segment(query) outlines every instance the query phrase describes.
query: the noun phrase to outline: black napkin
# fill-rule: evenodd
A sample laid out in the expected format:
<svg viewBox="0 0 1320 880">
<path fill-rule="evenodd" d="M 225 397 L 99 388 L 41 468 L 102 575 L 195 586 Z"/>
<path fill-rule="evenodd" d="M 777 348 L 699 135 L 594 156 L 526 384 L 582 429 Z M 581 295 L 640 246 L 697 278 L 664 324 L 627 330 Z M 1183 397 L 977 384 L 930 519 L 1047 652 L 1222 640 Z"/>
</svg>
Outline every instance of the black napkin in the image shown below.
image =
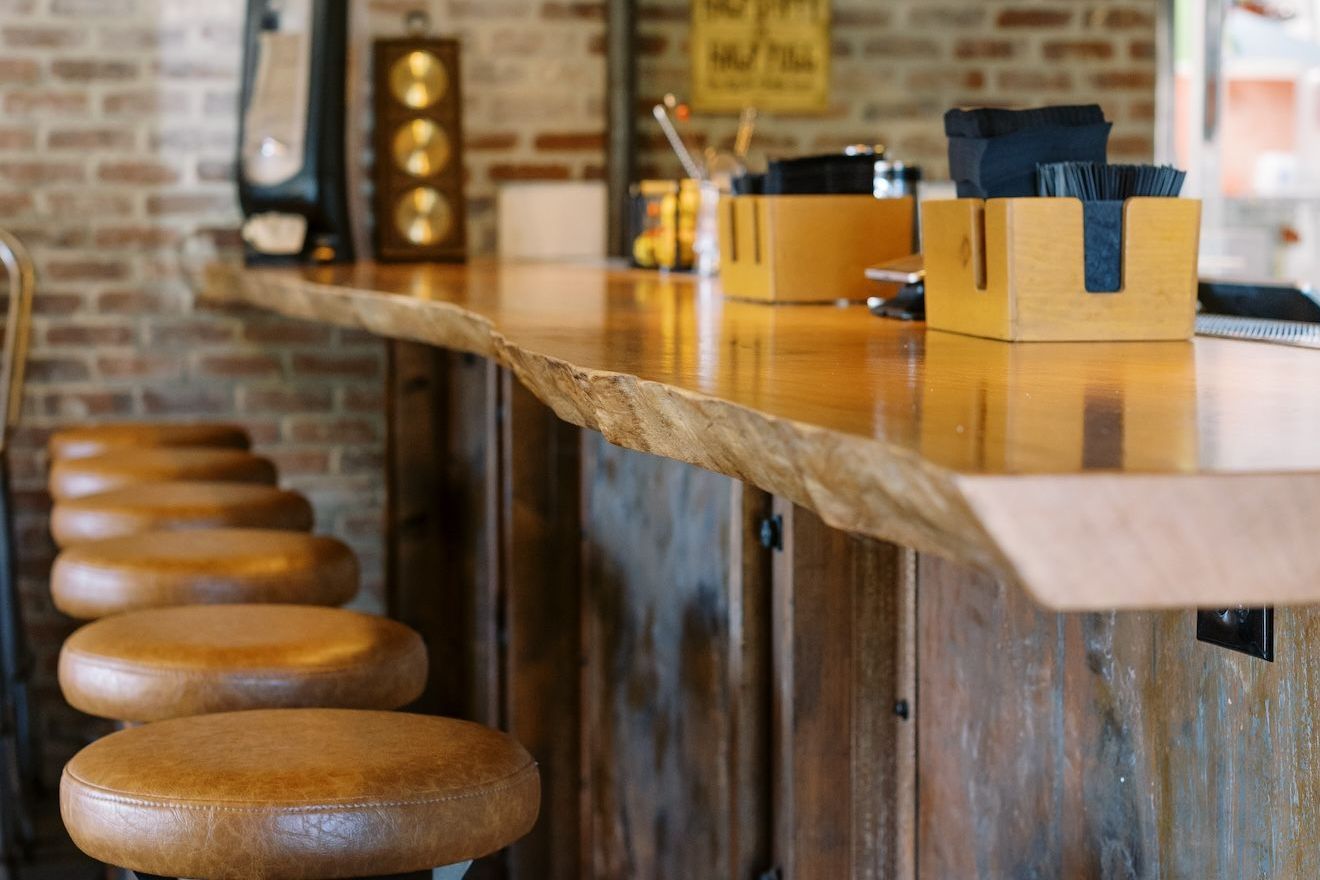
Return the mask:
<svg viewBox="0 0 1320 880">
<path fill-rule="evenodd" d="M 956 183 L 958 196 L 964 198 L 1030 197 L 1036 195 L 1036 166 L 1043 163 L 1066 162 L 1105 162 L 1107 154 L 1107 142 L 1111 128 L 1098 104 L 1013 110 L 990 108 L 948 111 L 945 116 L 945 130 L 948 137 L 950 173 Z"/>
<path fill-rule="evenodd" d="M 775 161 L 770 162 L 764 184 L 765 195 L 814 194 L 874 194 L 875 163 L 879 157 L 871 154 L 852 155 L 840 154 L 830 154 Z"/>
<path fill-rule="evenodd" d="M 1101 163 L 1064 162 L 1040 165 L 1037 172 L 1037 194 L 1043 197 L 1070 197 L 1080 199 L 1083 204 L 1086 290 L 1103 293 L 1121 291 L 1124 206 L 1126 199 L 1136 197 L 1175 197 L 1179 194 L 1187 173 L 1169 166 L 1135 165 L 1112 165 Z"/>
</svg>

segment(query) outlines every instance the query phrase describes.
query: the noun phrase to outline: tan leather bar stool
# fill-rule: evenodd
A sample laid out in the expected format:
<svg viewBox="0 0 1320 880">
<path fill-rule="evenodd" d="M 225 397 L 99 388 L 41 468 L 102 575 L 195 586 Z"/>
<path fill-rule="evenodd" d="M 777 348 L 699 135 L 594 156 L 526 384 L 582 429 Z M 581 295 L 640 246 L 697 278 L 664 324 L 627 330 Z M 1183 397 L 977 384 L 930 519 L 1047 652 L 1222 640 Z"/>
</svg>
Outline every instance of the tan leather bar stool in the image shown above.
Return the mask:
<svg viewBox="0 0 1320 880">
<path fill-rule="evenodd" d="M 182 530 L 231 527 L 310 531 L 314 515 L 308 501 L 300 494 L 271 487 L 238 483 L 186 482 L 181 481 L 143 484 L 61 502 L 55 505 L 51 518 L 51 531 L 57 545 L 64 548 L 85 542 L 149 531 Z"/>
<path fill-rule="evenodd" d="M 89 457 L 56 461 L 51 468 L 48 485 L 51 496 L 58 502 L 145 483 L 173 481 L 196 481 L 229 482 L 275 485 L 278 477 L 275 466 L 269 459 L 236 449 L 193 447 L 124 448 Z"/>
<path fill-rule="evenodd" d="M 327 880 L 392 875 L 431 877 L 430 868 L 454 866 L 437 877 L 460 877 L 468 862 L 508 846 L 532 829 L 539 811 L 540 785 L 536 763 L 516 741 L 501 733 L 467 722 L 409 714 L 335 710 L 273 710 L 211 715 L 162 722 L 116 733 L 87 746 L 66 766 L 60 785 L 61 815 L 74 842 L 92 858 L 148 876 L 213 880 Z"/>
<path fill-rule="evenodd" d="M 247 450 L 251 445 L 248 433 L 240 426 L 225 424 L 180 424 L 124 422 L 86 426 L 61 430 L 53 434 L 48 441 L 47 450 L 52 461 L 90 457 L 125 448 L 158 447 L 205 447 Z"/>
<path fill-rule="evenodd" d="M 351 600 L 358 590 L 360 575 L 357 559 L 348 546 L 333 538 L 298 532 L 261 529 L 212 529 L 204 530 L 142 533 L 79 544 L 60 553 L 51 572 L 51 593 L 56 608 L 72 618 L 90 620 L 130 611 L 185 605 L 242 604 L 289 604 L 338 606 Z"/>
<path fill-rule="evenodd" d="M 384 618 L 339 609 L 285 605 L 221 605 L 153 609 L 108 617 L 82 627 L 66 640 L 59 656 L 58 678 L 66 702 L 91 715 L 128 723 L 153 722 L 177 717 L 260 708 L 334 707 L 387 710 L 399 708 L 421 696 L 427 676 L 427 651 L 420 637 L 411 628 Z"/>
</svg>

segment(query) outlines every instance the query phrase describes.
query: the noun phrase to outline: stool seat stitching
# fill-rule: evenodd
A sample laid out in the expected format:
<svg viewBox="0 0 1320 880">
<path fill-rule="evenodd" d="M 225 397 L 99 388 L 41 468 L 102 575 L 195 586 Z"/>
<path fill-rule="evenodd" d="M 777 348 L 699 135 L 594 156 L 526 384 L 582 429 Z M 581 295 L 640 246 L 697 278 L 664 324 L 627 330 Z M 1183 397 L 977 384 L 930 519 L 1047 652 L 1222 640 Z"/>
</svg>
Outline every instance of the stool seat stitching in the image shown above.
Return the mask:
<svg viewBox="0 0 1320 880">
<path fill-rule="evenodd" d="M 276 678 L 293 674 L 299 677 L 329 676 L 362 668 L 366 663 L 348 664 L 303 670 L 293 667 L 244 668 L 231 674 L 231 667 L 215 666 L 195 666 L 173 665 L 166 662 L 138 662 L 106 659 L 95 655 L 85 653 L 78 649 L 65 647 L 65 655 L 77 658 L 86 665 L 115 671 L 143 673 L 149 675 L 170 672 L 203 672 L 221 674 L 231 680 Z M 398 658 L 381 658 L 381 662 L 391 660 Z"/>
<path fill-rule="evenodd" d="M 212 811 L 257 814 L 288 814 L 333 812 L 350 809 L 421 806 L 474 798 L 506 791 L 524 783 L 524 778 L 537 769 L 537 763 L 533 760 L 512 773 L 490 784 L 444 795 L 436 793 L 414 799 L 387 801 L 375 799 L 356 799 L 305 805 L 272 803 L 264 805 L 238 806 L 205 803 L 193 798 L 166 799 L 121 795 L 85 780 L 66 768 L 64 773 L 86 789 L 80 796 L 111 803 L 127 804 L 162 809 L 182 809 L 204 812 Z"/>
</svg>

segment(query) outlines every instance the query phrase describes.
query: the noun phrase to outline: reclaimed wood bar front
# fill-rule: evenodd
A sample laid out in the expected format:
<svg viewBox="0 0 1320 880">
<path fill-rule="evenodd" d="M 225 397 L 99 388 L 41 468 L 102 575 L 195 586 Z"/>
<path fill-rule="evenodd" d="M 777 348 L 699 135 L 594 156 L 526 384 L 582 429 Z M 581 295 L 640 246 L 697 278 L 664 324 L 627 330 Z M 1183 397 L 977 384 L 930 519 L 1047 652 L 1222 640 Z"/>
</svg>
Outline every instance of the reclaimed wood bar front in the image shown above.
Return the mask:
<svg viewBox="0 0 1320 880">
<path fill-rule="evenodd" d="M 210 268 L 203 299 L 373 331 L 391 344 L 391 611 L 427 634 L 433 673 L 427 706 L 509 728 L 542 762 L 546 797 L 538 830 L 483 875 L 515 878 L 722 877 L 739 878 L 1300 876 L 1320 871 L 1320 783 L 1310 773 L 1320 665 L 1307 648 L 1320 616 L 1304 606 L 1279 610 L 1274 664 L 1196 642 L 1192 607 L 1307 605 L 1320 601 L 1320 443 L 1320 355 L 1306 350 L 1203 338 L 1190 343 L 1000 344 L 872 318 L 861 308 L 756 306 L 722 299 L 715 285 L 592 266 L 481 263 L 276 269 Z"/>
</svg>

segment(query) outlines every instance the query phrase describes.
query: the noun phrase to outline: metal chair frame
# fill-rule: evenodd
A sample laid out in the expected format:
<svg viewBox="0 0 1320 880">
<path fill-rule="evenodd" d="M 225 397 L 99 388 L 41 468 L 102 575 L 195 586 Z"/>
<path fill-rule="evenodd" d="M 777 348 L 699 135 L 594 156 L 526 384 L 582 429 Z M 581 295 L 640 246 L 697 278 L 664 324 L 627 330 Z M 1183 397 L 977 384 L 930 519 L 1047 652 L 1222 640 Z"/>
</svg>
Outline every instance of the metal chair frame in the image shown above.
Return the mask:
<svg viewBox="0 0 1320 880">
<path fill-rule="evenodd" d="M 16 874 L 15 863 L 30 854 L 34 836 L 31 800 L 41 788 L 41 759 L 36 738 L 29 689 L 32 661 L 23 624 L 16 565 L 14 519 L 8 462 L 9 441 L 21 415 L 35 285 L 35 272 L 31 258 L 22 243 L 8 231 L 0 230 L 0 263 L 4 264 L 9 284 L 9 300 L 0 370 L 0 862 Z"/>
</svg>

